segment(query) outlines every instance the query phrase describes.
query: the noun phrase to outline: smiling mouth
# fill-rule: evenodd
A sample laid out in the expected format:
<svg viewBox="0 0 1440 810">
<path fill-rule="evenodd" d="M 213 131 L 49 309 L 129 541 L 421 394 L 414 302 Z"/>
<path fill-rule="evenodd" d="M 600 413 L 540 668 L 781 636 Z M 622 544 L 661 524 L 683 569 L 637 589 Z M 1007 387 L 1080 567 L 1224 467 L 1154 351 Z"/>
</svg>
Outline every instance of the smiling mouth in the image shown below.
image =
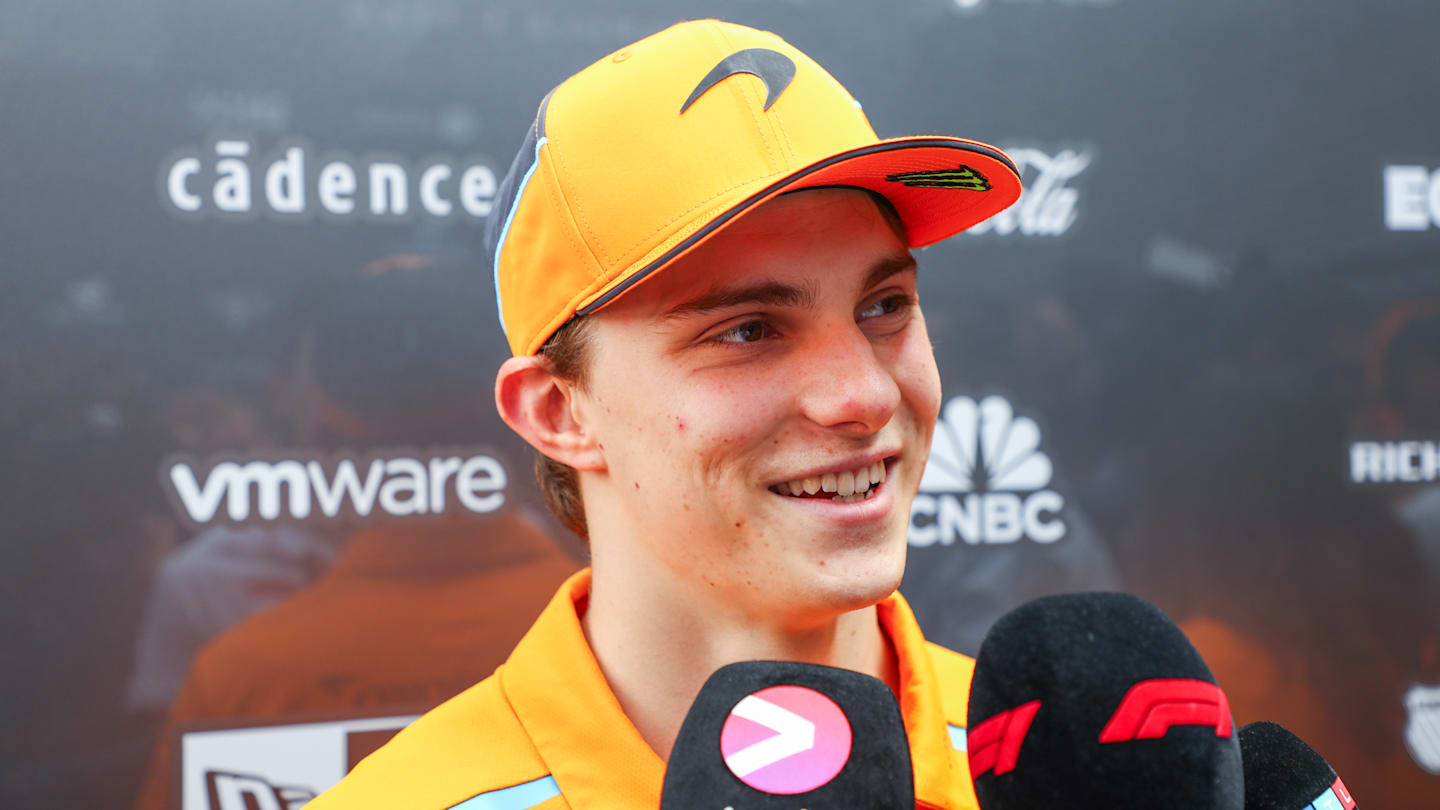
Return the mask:
<svg viewBox="0 0 1440 810">
<path fill-rule="evenodd" d="M 808 477 L 773 485 L 769 489 L 776 494 L 794 498 L 831 500 L 840 503 L 854 503 L 874 497 L 880 485 L 887 479 L 886 461 L 877 461 L 870 465 L 853 470 Z"/>
</svg>

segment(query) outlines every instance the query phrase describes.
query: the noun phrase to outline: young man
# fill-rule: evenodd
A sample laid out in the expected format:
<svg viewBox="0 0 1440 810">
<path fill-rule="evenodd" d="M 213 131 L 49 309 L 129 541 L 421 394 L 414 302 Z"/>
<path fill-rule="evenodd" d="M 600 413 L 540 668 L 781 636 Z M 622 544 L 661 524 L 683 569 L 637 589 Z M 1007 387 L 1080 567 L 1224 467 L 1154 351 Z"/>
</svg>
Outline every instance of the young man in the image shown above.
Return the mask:
<svg viewBox="0 0 1440 810">
<path fill-rule="evenodd" d="M 492 240 L 498 305 L 514 356 L 499 370 L 495 396 L 503 419 L 542 454 L 542 487 L 562 518 L 588 537 L 593 565 L 567 582 L 497 673 L 419 720 L 312 806 L 316 808 L 652 808 L 658 806 L 665 759 L 689 705 L 712 670 L 739 660 L 787 659 L 848 668 L 882 678 L 897 694 L 911 745 L 918 803 L 930 808 L 974 808 L 963 740 L 971 660 L 926 643 L 896 588 L 904 567 L 909 506 L 921 477 L 940 403 L 939 376 L 917 301 L 915 264 L 908 249 L 940 240 L 1004 209 L 1020 194 L 1015 168 L 1003 154 L 983 144 L 939 136 L 879 141 L 849 92 L 813 61 L 773 34 L 713 21 L 685 22 L 614 53 L 562 83 L 547 98 L 500 194 Z"/>
</svg>

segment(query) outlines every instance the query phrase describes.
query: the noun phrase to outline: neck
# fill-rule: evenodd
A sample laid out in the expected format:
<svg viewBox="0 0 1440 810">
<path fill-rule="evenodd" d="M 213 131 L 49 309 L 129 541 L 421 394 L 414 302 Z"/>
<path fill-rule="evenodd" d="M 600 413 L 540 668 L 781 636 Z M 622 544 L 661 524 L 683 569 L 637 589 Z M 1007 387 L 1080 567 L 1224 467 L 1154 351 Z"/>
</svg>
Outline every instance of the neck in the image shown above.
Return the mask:
<svg viewBox="0 0 1440 810">
<path fill-rule="evenodd" d="M 666 761 L 687 711 L 708 676 L 723 665 L 748 660 L 787 660 L 849 669 L 877 677 L 898 691 L 898 668 L 894 653 L 879 624 L 874 605 L 811 621 L 787 621 L 735 609 L 727 594 L 697 594 L 690 589 L 676 588 L 672 576 L 646 576 L 632 566 L 610 566 L 602 553 L 594 558 L 591 595 L 582 622 L 589 643 L 613 693 L 645 742 Z"/>
</svg>

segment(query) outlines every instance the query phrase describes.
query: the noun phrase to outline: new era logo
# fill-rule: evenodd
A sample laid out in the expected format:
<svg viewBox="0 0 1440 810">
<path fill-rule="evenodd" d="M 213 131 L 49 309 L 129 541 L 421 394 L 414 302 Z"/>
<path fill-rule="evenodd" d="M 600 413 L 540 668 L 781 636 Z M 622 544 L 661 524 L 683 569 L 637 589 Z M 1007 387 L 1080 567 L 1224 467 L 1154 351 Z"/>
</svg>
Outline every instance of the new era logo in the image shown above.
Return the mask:
<svg viewBox="0 0 1440 810">
<path fill-rule="evenodd" d="M 259 776 L 213 771 L 205 771 L 205 780 L 208 803 L 206 810 L 296 810 L 316 797 L 316 792 L 310 788 L 297 786 L 276 786 Z"/>
</svg>

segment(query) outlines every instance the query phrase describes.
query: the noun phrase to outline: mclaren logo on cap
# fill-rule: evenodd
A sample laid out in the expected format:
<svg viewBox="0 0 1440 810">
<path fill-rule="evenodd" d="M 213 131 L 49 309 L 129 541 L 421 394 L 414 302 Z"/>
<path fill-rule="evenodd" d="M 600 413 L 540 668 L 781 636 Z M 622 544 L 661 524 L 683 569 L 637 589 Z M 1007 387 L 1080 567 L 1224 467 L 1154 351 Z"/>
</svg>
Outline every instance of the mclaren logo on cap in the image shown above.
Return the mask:
<svg viewBox="0 0 1440 810">
<path fill-rule="evenodd" d="M 991 189 L 991 185 L 987 178 L 972 168 L 962 164 L 955 169 L 918 171 L 888 175 L 885 179 L 892 182 L 898 182 L 907 186 L 969 190 L 976 191 L 987 191 Z"/>
<path fill-rule="evenodd" d="M 777 51 L 761 48 L 752 48 L 738 51 L 727 56 L 708 72 L 691 93 L 681 109 L 681 115 L 702 95 L 710 88 L 732 75 L 746 73 L 759 77 L 766 84 L 767 96 L 763 109 L 768 110 L 793 80 L 796 72 L 796 64 L 787 56 Z"/>
</svg>

